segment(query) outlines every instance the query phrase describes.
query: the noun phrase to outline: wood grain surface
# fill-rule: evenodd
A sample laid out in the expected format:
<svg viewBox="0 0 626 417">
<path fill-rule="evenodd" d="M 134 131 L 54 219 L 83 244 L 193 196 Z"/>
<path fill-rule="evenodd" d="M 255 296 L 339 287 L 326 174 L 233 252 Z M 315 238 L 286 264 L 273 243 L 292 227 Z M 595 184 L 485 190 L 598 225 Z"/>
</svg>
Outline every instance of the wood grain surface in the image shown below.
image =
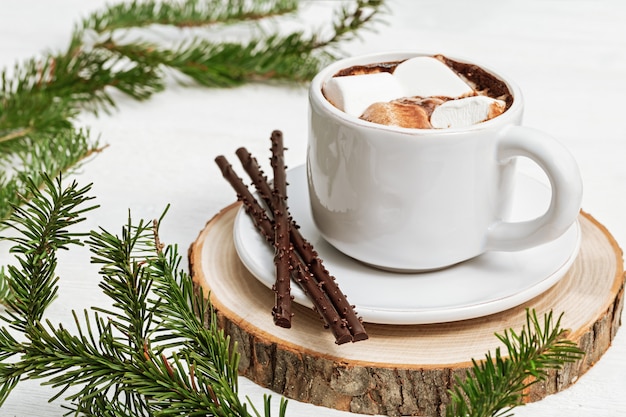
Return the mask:
<svg viewBox="0 0 626 417">
<path fill-rule="evenodd" d="M 579 219 L 582 232 L 581 248 L 578 257 L 563 279 L 546 292 L 519 306 L 493 315 L 464 321 L 425 325 L 391 325 L 365 324 L 370 340 L 338 346 L 315 312 L 299 305 L 294 308 L 293 328 L 289 329 L 277 328 L 272 321 L 273 292 L 257 281 L 240 262 L 233 244 L 232 227 L 239 203 L 225 208 L 209 221 L 189 250 L 190 269 L 198 288 L 209 294 L 224 329 L 241 354 L 240 373 L 261 385 L 286 396 L 300 401 L 363 414 L 444 416 L 448 397 L 447 392 L 454 380 L 454 375 L 463 375 L 471 364 L 471 358 L 482 359 L 487 351 L 496 349 L 500 344 L 494 333 L 510 328 L 518 330 L 526 323 L 526 309 L 535 309 L 540 316 L 549 311 L 557 315 L 563 312 L 562 326 L 572 330 L 569 336 L 587 353 L 583 360 L 551 375 L 545 383 L 533 385 L 527 400 L 534 401 L 569 387 L 599 359 L 609 346 L 620 324 L 624 289 L 624 274 L 622 252 L 608 231 L 588 214 L 582 212 Z"/>
</svg>

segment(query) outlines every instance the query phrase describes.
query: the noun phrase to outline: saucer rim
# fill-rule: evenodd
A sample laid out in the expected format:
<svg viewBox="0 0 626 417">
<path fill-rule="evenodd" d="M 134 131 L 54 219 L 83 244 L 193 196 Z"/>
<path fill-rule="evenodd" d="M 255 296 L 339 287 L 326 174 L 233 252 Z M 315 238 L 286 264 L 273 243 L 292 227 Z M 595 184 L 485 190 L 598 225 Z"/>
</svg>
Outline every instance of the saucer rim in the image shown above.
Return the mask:
<svg viewBox="0 0 626 417">
<path fill-rule="evenodd" d="M 532 285 L 519 291 L 500 297 L 454 306 L 446 306 L 439 308 L 398 309 L 381 307 L 374 308 L 359 306 L 357 302 L 353 302 L 358 313 L 362 317 L 364 322 L 379 324 L 402 325 L 433 324 L 458 321 L 482 317 L 501 312 L 519 305 L 547 291 L 563 278 L 577 257 L 581 244 L 581 229 L 578 217 L 565 233 L 551 242 L 563 240 L 571 233 L 575 233 L 573 248 L 566 257 L 560 259 L 561 264 L 553 269 L 551 273 L 538 280 Z M 235 249 L 239 258 L 244 266 L 254 278 L 268 288 L 272 288 L 274 278 L 269 278 L 262 274 L 263 269 L 254 257 L 248 256 L 248 244 L 243 237 L 247 235 L 250 241 L 250 233 L 241 232 L 242 226 L 242 215 L 250 225 L 251 222 L 243 207 L 240 207 L 235 217 L 233 229 L 233 238 Z M 294 287 L 291 292 L 295 302 L 306 307 L 313 308 L 312 304 L 299 287 Z M 520 172 L 518 175 L 525 177 L 541 186 L 546 187 L 543 183 Z M 304 165 L 299 165 L 288 170 L 288 172 L 304 171 Z M 364 265 L 374 276 L 379 269 L 375 267 Z M 346 256 L 346 262 L 357 263 L 358 261 Z M 332 270 L 332 266 L 325 261 L 327 268 Z M 430 271 L 429 274 L 436 274 L 442 271 Z M 457 268 L 457 264 L 446 269 Z M 255 239 L 258 239 L 257 233 L 255 229 Z M 394 273 L 389 270 L 384 273 Z M 247 226 L 248 230 L 254 229 Z"/>
</svg>

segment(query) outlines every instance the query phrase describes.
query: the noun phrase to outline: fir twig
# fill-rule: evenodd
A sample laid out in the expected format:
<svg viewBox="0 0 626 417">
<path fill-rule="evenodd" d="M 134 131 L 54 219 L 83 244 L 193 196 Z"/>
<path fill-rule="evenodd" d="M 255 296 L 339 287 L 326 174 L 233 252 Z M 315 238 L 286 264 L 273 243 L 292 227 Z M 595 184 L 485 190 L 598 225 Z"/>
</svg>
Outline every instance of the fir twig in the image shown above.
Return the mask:
<svg viewBox="0 0 626 417">
<path fill-rule="evenodd" d="M 172 72 L 182 74 L 199 85 L 211 87 L 229 87 L 256 81 L 278 80 L 299 82 L 310 79 L 329 59 L 336 56 L 335 48 L 339 42 L 347 40 L 373 25 L 383 8 L 381 0 L 355 0 L 336 10 L 335 19 L 327 30 L 317 30 L 310 36 L 299 30 L 284 34 L 277 30 L 253 31 L 250 39 L 237 43 L 192 36 L 170 48 L 140 39 L 126 42 L 118 34 L 123 30 L 157 24 L 182 28 L 239 24 L 297 12 L 299 2 L 295 0 L 258 0 L 252 1 L 184 0 L 175 2 L 135 1 L 109 6 L 88 16 L 74 30 L 67 48 L 18 63 L 11 71 L 0 70 L 0 221 L 9 217 L 13 205 L 20 202 L 14 196 L 19 193 L 28 198 L 25 179 L 30 177 L 39 188 L 44 184 L 38 173 L 45 172 L 52 177 L 72 169 L 99 148 L 98 142 L 89 138 L 88 131 L 76 128 L 76 117 L 81 111 L 108 112 L 115 107 L 114 90 L 143 101 L 165 88 L 167 75 Z"/>
<path fill-rule="evenodd" d="M 94 416 L 129 416 L 204 415 L 249 417 L 248 405 L 240 401 L 237 391 L 237 375 L 238 355 L 217 325 L 216 317 L 203 294 L 195 292 L 191 278 L 180 269 L 181 258 L 175 246 L 163 246 L 158 236 L 158 223 L 140 221 L 136 226 L 130 218 L 119 236 L 102 229 L 91 233 L 87 242 L 93 254 L 92 261 L 101 266 L 102 290 L 112 301 L 111 309 L 94 308 L 95 312 L 73 313 L 77 330 L 74 334 L 62 326 L 40 319 L 57 291 L 55 272 L 57 251 L 80 243 L 79 234 L 69 231 L 91 207 L 80 207 L 91 198 L 85 196 L 89 188 L 78 189 L 75 183 L 64 189 L 59 181 L 48 181 L 44 192 L 33 189 L 33 200 L 22 208 L 18 208 L 8 223 L 19 234 L 11 239 L 20 266 L 10 267 L 7 279 L 15 298 L 2 318 L 15 330 L 25 334 L 20 342 L 4 327 L 0 328 L 0 405 L 21 378 L 39 379 L 56 390 L 53 399 L 65 395 L 71 412 Z M 285 416 L 285 402 L 281 401 L 280 416 Z M 209 327 L 205 327 L 204 318 L 209 318 Z M 269 397 L 264 408 L 269 411 Z"/>
<path fill-rule="evenodd" d="M 65 189 L 61 189 L 60 176 L 54 181 L 44 175 L 43 180 L 46 187 L 42 192 L 32 180 L 28 182 L 29 192 L 34 198 L 21 207 L 15 206 L 12 221 L 5 224 L 18 232 L 18 236 L 5 238 L 15 244 L 11 250 L 16 256 L 20 266 L 8 265 L 8 287 L 11 297 L 7 301 L 9 322 L 14 329 L 25 331 L 42 318 L 44 312 L 56 295 L 58 278 L 54 275 L 57 262 L 56 251 L 60 249 L 68 250 L 71 245 L 80 244 L 81 233 L 73 233 L 66 229 L 84 220 L 83 214 L 96 207 L 78 208 L 92 198 L 86 196 L 90 186 L 79 189 L 76 181 Z"/>
<path fill-rule="evenodd" d="M 96 206 L 81 207 L 92 198 L 86 196 L 91 186 L 79 188 L 75 181 L 66 188 L 62 188 L 60 176 L 54 181 L 43 174 L 43 181 L 46 187 L 42 192 L 31 179 L 27 181 L 29 194 L 34 198 L 22 207 L 15 206 L 11 221 L 5 224 L 17 232 L 17 236 L 6 238 L 14 243 L 12 250 L 16 255 L 17 264 L 8 266 L 8 272 L 0 274 L 4 287 L 9 296 L 5 300 L 6 310 L 0 318 L 9 324 L 12 329 L 32 337 L 31 332 L 40 325 L 40 321 L 46 309 L 56 296 L 58 279 L 55 274 L 57 262 L 56 252 L 60 249 L 68 250 L 70 246 L 80 244 L 81 233 L 71 232 L 67 229 L 84 220 L 83 214 Z M 16 340 L 6 327 L 1 327 L 0 335 L 0 404 L 4 401 L 26 371 L 28 365 L 24 362 L 5 362 L 24 355 L 24 343 Z"/>
<path fill-rule="evenodd" d="M 461 416 L 484 417 L 510 416 L 509 410 L 523 404 L 524 392 L 530 386 L 547 378 L 548 371 L 561 369 L 564 364 L 574 362 L 581 358 L 584 354 L 574 342 L 566 339 L 567 331 L 560 326 L 562 315 L 554 322 L 553 313 L 549 312 L 544 317 L 543 323 L 540 322 L 534 310 L 527 310 L 525 327 L 518 333 L 511 329 L 507 330 L 502 334 L 496 334 L 497 338 L 503 343 L 507 350 L 507 355 L 503 356 L 498 347 L 493 358 L 491 352 L 487 353 L 484 361 L 473 360 L 473 370 L 467 372 L 465 381 L 456 377 L 457 385 L 450 391 L 451 401 L 447 409 L 447 417 Z"/>
<path fill-rule="evenodd" d="M 147 416 L 172 415 L 261 416 L 257 409 L 238 398 L 237 374 L 238 356 L 236 348 L 218 327 L 215 314 L 202 291 L 195 292 L 191 278 L 180 269 L 181 258 L 175 246 L 166 246 L 159 239 L 158 228 L 160 221 L 133 223 L 130 217 L 119 235 L 102 230 L 91 232 L 87 242 L 93 254 L 93 262 L 101 266 L 102 289 L 112 302 L 109 309 L 94 307 L 94 312 L 73 313 L 77 330 L 74 334 L 62 326 L 41 321 L 44 311 L 56 294 L 56 251 L 80 244 L 81 234 L 70 231 L 93 206 L 84 206 L 91 198 L 86 195 L 89 187 L 80 188 L 74 183 L 64 188 L 59 180 L 46 179 L 46 188 L 41 192 L 30 182 L 34 198 L 31 202 L 16 210 L 9 224 L 18 234 L 11 238 L 18 263 L 0 277 L 7 282 L 13 299 L 1 317 L 10 327 L 0 327 L 0 405 L 22 378 L 38 379 L 55 389 L 54 398 L 66 395 L 70 412 L 90 416 Z M 555 321 L 551 313 L 546 314 L 542 323 L 534 311 L 527 311 L 527 323 L 520 333 L 509 330 L 497 336 L 507 349 L 507 357 L 496 350 L 494 358 L 489 352 L 483 362 L 474 361 L 474 369 L 450 392 L 451 402 L 447 409 L 448 416 L 501 416 L 522 403 L 525 390 L 531 385 L 545 379 L 549 371 L 561 369 L 564 364 L 578 360 L 583 354 L 560 326 L 561 316 Z M 270 398 L 266 397 L 264 403 L 265 416 L 270 417 Z M 287 403 L 282 399 L 278 415 L 285 416 Z M 25 337 L 15 338 L 10 330 L 21 332 Z"/>
<path fill-rule="evenodd" d="M 203 2 L 195 1 L 188 1 L 181 3 L 173 3 L 150 1 L 134 1 L 111 6 L 105 10 L 96 12 L 83 21 L 82 26 L 87 29 L 91 29 L 99 33 L 105 33 L 120 29 L 124 29 L 155 24 L 183 27 L 205 26 L 210 24 L 223 23 L 231 24 L 244 21 L 261 19 L 297 11 L 299 1 L 295 0 L 271 0 L 239 1 L 224 2 L 223 0 L 207 0 Z"/>
<path fill-rule="evenodd" d="M 97 150 L 98 143 L 91 143 L 86 130 L 63 129 L 55 130 L 53 139 L 49 137 L 47 133 L 33 133 L 15 140 L 10 145 L 0 143 L 0 222 L 8 218 L 14 207 L 21 205 L 32 197 L 32 185 L 41 188 L 45 183 L 45 173 L 52 175 L 68 171 L 75 167 Z"/>
</svg>

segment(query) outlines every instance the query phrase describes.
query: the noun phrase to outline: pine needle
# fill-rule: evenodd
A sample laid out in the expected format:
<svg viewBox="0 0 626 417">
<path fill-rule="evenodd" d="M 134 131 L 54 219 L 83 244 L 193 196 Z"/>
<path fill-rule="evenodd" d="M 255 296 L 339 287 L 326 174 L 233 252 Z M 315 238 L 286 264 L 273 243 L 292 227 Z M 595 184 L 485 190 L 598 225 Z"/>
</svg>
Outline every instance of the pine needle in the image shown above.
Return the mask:
<svg viewBox="0 0 626 417">
<path fill-rule="evenodd" d="M 450 392 L 451 402 L 447 409 L 447 417 L 461 416 L 484 417 L 510 416 L 509 411 L 513 408 L 523 404 L 525 390 L 532 385 L 545 380 L 548 376 L 548 371 L 561 369 L 564 364 L 578 361 L 584 354 L 575 343 L 565 338 L 567 331 L 560 326 L 562 315 L 554 322 L 553 312 L 547 312 L 541 324 L 534 310 L 527 310 L 525 327 L 518 333 L 511 329 L 507 330 L 502 334 L 495 334 L 507 349 L 507 356 L 503 355 L 498 347 L 494 358 L 490 351 L 482 362 L 473 359 L 473 370 L 467 371 L 465 380 L 456 377 L 456 385 Z"/>
</svg>

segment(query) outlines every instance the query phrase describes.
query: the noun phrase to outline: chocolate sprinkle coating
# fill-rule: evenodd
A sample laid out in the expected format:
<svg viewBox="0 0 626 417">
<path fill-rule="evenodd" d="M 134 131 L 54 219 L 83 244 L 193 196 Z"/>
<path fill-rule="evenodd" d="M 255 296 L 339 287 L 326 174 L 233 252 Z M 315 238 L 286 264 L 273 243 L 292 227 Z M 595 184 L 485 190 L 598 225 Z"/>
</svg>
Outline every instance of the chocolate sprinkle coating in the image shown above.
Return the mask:
<svg viewBox="0 0 626 417">
<path fill-rule="evenodd" d="M 347 323 L 351 333 L 355 341 L 366 340 L 368 336 L 361 320 L 357 315 L 353 306 L 348 302 L 346 297 L 339 288 L 334 277 L 329 274 L 314 248 L 302 235 L 296 222 L 292 219 L 290 231 L 291 241 L 295 251 L 313 275 L 318 283 L 323 283 L 324 289 L 336 310 Z M 271 190 L 267 180 L 255 159 L 245 148 L 239 148 L 236 153 L 256 188 L 258 193 L 268 206 L 272 207 Z"/>
<path fill-rule="evenodd" d="M 287 186 L 284 159 L 284 150 L 282 134 L 280 131 L 273 131 L 271 137 L 271 164 L 274 174 L 274 188 L 272 194 L 274 225 L 274 261 L 276 272 L 276 281 L 274 287 L 275 293 L 275 306 L 273 310 L 274 321 L 276 325 L 287 328 L 291 328 L 291 299 L 290 287 L 291 275 L 291 260 L 293 249 L 289 235 L 290 221 L 289 221 L 286 201 L 287 197 Z"/>
<path fill-rule="evenodd" d="M 347 325 L 314 280 L 310 279 L 306 274 L 299 271 L 308 271 L 299 257 L 293 255 L 292 259 L 295 265 L 293 270 L 296 275 L 295 280 L 309 297 L 318 313 L 327 327 L 331 329 L 337 344 L 342 344 L 353 340 Z M 214 159 L 223 175 L 236 192 L 238 200 L 242 201 L 245 211 L 251 218 L 256 228 L 269 244 L 274 245 L 274 229 L 272 220 L 268 217 L 267 213 L 248 189 L 241 178 L 237 176 L 228 160 L 222 154 Z"/>
</svg>

